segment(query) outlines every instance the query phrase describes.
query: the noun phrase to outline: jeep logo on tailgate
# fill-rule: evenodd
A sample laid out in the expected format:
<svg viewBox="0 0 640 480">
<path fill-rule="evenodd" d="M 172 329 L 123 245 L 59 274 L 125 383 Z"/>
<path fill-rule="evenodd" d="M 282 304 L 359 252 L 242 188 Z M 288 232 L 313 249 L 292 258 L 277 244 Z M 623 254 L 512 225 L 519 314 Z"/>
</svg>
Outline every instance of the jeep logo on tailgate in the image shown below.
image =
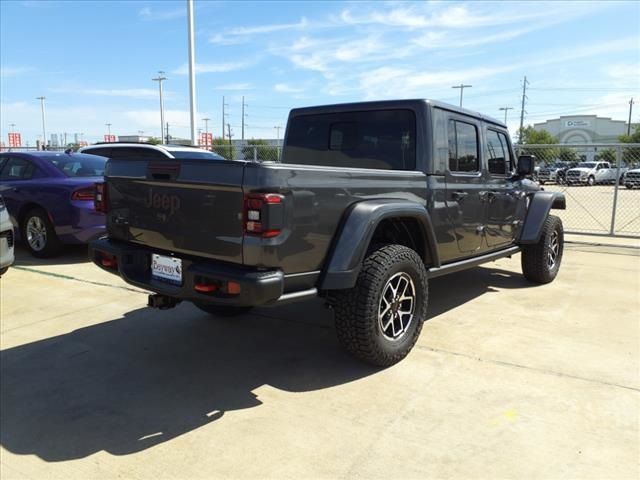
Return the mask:
<svg viewBox="0 0 640 480">
<path fill-rule="evenodd" d="M 147 198 L 145 200 L 145 207 L 148 208 L 160 209 L 166 211 L 171 215 L 172 215 L 180 209 L 181 202 L 179 197 L 177 195 L 173 195 L 158 193 L 154 193 L 152 188 L 150 188 Z"/>
</svg>

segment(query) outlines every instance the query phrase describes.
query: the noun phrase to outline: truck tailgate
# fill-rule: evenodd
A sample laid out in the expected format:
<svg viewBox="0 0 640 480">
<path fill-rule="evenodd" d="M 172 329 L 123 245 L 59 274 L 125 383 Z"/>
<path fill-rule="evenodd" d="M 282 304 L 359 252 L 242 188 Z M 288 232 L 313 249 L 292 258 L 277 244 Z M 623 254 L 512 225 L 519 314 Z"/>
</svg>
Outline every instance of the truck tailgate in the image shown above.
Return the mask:
<svg viewBox="0 0 640 480">
<path fill-rule="evenodd" d="M 109 238 L 131 242 L 164 251 L 196 255 L 236 263 L 242 263 L 243 229 L 242 225 L 243 195 L 242 187 L 245 163 L 233 161 L 189 160 L 155 162 L 140 160 L 110 160 L 107 165 L 105 176 L 108 190 L 107 197 L 108 206 L 107 227 Z"/>
</svg>

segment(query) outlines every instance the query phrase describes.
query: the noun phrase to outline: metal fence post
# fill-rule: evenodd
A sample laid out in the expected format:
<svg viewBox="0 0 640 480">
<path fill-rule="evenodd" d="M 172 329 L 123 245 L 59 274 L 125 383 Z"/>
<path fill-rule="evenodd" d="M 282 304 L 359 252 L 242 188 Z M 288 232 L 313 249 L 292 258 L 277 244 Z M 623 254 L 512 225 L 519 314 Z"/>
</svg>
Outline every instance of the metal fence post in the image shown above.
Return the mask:
<svg viewBox="0 0 640 480">
<path fill-rule="evenodd" d="M 257 146 L 254 146 L 253 149 L 253 161 L 256 162 L 257 162 Z"/>
<path fill-rule="evenodd" d="M 620 175 L 620 170 L 622 159 L 622 147 L 618 145 L 616 148 L 616 176 L 614 181 L 615 185 L 613 202 L 611 222 L 610 231 L 610 235 L 615 235 L 615 224 L 617 205 L 618 194 Z"/>
</svg>

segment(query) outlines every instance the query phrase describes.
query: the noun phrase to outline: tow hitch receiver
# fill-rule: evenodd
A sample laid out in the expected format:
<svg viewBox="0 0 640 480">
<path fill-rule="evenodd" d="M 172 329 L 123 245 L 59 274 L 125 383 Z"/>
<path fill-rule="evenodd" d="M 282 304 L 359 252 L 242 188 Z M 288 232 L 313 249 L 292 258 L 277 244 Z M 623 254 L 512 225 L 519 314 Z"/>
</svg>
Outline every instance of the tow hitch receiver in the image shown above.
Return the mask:
<svg viewBox="0 0 640 480">
<path fill-rule="evenodd" d="M 150 294 L 148 297 L 148 306 L 152 308 L 162 309 L 160 310 L 170 309 L 175 307 L 182 301 L 180 300 L 169 296 L 158 294 Z"/>
</svg>

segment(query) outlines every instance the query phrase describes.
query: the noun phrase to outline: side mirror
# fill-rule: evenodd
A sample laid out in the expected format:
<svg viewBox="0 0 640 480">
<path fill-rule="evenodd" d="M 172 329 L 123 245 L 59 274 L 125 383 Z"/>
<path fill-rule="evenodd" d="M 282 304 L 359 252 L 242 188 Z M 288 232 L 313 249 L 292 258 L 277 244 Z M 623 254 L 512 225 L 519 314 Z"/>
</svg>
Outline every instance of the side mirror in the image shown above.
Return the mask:
<svg viewBox="0 0 640 480">
<path fill-rule="evenodd" d="M 532 155 L 522 155 L 518 157 L 517 170 L 517 174 L 522 177 L 534 174 L 535 163 L 536 157 Z"/>
</svg>

